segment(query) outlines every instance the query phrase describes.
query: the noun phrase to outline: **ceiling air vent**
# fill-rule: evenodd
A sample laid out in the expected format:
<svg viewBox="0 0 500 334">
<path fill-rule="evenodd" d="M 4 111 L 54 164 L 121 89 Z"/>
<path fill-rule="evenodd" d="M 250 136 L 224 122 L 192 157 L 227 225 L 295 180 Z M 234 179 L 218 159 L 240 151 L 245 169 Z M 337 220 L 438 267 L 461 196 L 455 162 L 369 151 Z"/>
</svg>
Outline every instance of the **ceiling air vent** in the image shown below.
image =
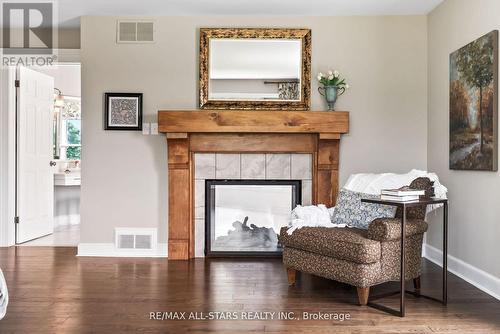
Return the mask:
<svg viewBox="0 0 500 334">
<path fill-rule="evenodd" d="M 117 23 L 117 43 L 151 43 L 155 42 L 154 23 L 153 21 L 147 21 L 143 20 L 139 21 L 119 20 Z"/>
<path fill-rule="evenodd" d="M 139 250 L 151 250 L 156 248 L 157 232 L 157 228 L 115 228 L 115 245 L 117 249 L 132 250 L 132 249 Z"/>
</svg>

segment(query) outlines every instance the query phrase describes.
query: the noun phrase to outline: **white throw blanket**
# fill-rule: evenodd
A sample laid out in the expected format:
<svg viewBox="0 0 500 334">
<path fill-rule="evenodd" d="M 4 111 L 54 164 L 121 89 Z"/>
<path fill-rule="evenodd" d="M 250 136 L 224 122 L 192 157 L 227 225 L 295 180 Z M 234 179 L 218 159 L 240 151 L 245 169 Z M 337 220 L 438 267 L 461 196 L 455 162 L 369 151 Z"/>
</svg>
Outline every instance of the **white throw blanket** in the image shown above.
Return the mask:
<svg viewBox="0 0 500 334">
<path fill-rule="evenodd" d="M 344 188 L 352 191 L 376 195 L 380 195 L 382 189 L 394 189 L 409 185 L 414 180 L 419 177 L 426 177 L 434 182 L 434 187 L 435 197 L 443 199 L 447 198 L 447 188 L 440 183 L 438 176 L 434 173 L 414 169 L 405 174 L 386 173 L 380 174 L 354 174 L 349 177 Z M 432 206 L 428 206 L 427 213 L 434 210 L 441 205 L 434 205 Z"/>
<path fill-rule="evenodd" d="M 6 282 L 1 269 L 0 270 L 0 320 L 5 316 L 9 299 L 8 296 L 8 292 Z"/>
<path fill-rule="evenodd" d="M 434 182 L 435 197 L 440 198 L 446 198 L 447 188 L 440 184 L 437 174 L 414 169 L 405 174 L 386 173 L 380 174 L 354 174 L 350 176 L 344 187 L 345 188 L 352 191 L 376 195 L 380 195 L 382 189 L 394 189 L 409 185 L 414 180 L 419 177 L 427 177 Z M 325 205 L 321 204 L 317 206 L 309 206 L 303 207 L 299 205 L 292 211 L 290 224 L 287 233 L 291 235 L 294 231 L 303 227 L 314 227 L 318 226 L 331 228 L 338 227 L 345 227 L 345 224 L 334 224 L 334 208 L 327 209 Z M 439 205 L 435 205 L 427 207 L 427 213 L 439 207 Z"/>
<path fill-rule="evenodd" d="M 330 228 L 335 227 L 345 227 L 345 224 L 333 224 L 332 221 L 334 213 L 334 208 L 326 208 L 326 205 L 321 204 L 317 206 L 304 206 L 298 205 L 292 212 L 291 217 L 291 221 L 288 228 L 287 232 L 290 236 L 294 231 L 303 227 L 326 227 Z"/>
</svg>

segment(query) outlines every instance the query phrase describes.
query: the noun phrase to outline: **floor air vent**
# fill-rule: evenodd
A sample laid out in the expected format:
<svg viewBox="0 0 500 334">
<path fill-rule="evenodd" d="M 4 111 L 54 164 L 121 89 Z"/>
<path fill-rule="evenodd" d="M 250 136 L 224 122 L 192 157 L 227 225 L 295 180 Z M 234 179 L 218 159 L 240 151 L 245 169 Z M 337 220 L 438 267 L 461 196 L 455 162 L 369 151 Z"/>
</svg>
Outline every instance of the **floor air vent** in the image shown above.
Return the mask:
<svg viewBox="0 0 500 334">
<path fill-rule="evenodd" d="M 115 247 L 118 249 L 130 250 L 134 249 L 139 250 L 151 250 L 156 248 L 157 240 L 157 228 L 115 228 Z"/>
<path fill-rule="evenodd" d="M 154 26 L 154 21 L 141 21 L 119 20 L 117 23 L 117 43 L 152 43 L 155 41 Z"/>
</svg>

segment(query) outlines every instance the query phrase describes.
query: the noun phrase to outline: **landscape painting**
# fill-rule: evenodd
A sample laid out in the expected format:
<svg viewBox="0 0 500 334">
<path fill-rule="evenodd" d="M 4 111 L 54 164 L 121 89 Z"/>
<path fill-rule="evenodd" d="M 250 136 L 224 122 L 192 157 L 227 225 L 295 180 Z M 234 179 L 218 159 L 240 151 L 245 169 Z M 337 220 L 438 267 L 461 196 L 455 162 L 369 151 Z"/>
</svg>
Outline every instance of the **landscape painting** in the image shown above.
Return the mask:
<svg viewBox="0 0 500 334">
<path fill-rule="evenodd" d="M 496 171 L 497 167 L 498 135 L 497 136 L 498 94 L 498 31 L 495 30 L 452 53 L 450 59 L 450 169 L 463 170 L 479 170 Z"/>
</svg>

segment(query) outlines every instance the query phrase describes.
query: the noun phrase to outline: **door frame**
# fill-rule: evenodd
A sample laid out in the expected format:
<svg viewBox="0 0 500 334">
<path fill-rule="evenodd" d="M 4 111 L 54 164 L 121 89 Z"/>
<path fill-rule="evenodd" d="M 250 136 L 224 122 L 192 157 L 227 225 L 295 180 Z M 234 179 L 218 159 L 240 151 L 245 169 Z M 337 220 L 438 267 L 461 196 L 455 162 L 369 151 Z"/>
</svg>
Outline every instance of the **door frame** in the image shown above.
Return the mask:
<svg viewBox="0 0 500 334">
<path fill-rule="evenodd" d="M 2 103 L 0 106 L 0 125 L 1 129 L 0 134 L 0 247 L 11 246 L 15 244 L 15 228 L 16 188 L 16 124 L 16 89 L 15 85 L 16 75 L 16 69 L 12 67 L 3 67 L 0 71 L 0 85 L 1 89 L 0 93 Z"/>
<path fill-rule="evenodd" d="M 17 193 L 16 195 L 17 160 L 16 153 L 17 149 L 16 130 L 16 114 L 17 110 L 15 81 L 16 79 L 16 68 L 12 67 L 2 67 L 0 70 L 0 94 L 1 98 L 0 107 L 0 247 L 15 246 L 16 234 L 15 218 L 17 205 L 16 201 Z M 58 61 L 54 64 L 81 63 L 80 58 L 80 49 L 57 49 Z"/>
</svg>

